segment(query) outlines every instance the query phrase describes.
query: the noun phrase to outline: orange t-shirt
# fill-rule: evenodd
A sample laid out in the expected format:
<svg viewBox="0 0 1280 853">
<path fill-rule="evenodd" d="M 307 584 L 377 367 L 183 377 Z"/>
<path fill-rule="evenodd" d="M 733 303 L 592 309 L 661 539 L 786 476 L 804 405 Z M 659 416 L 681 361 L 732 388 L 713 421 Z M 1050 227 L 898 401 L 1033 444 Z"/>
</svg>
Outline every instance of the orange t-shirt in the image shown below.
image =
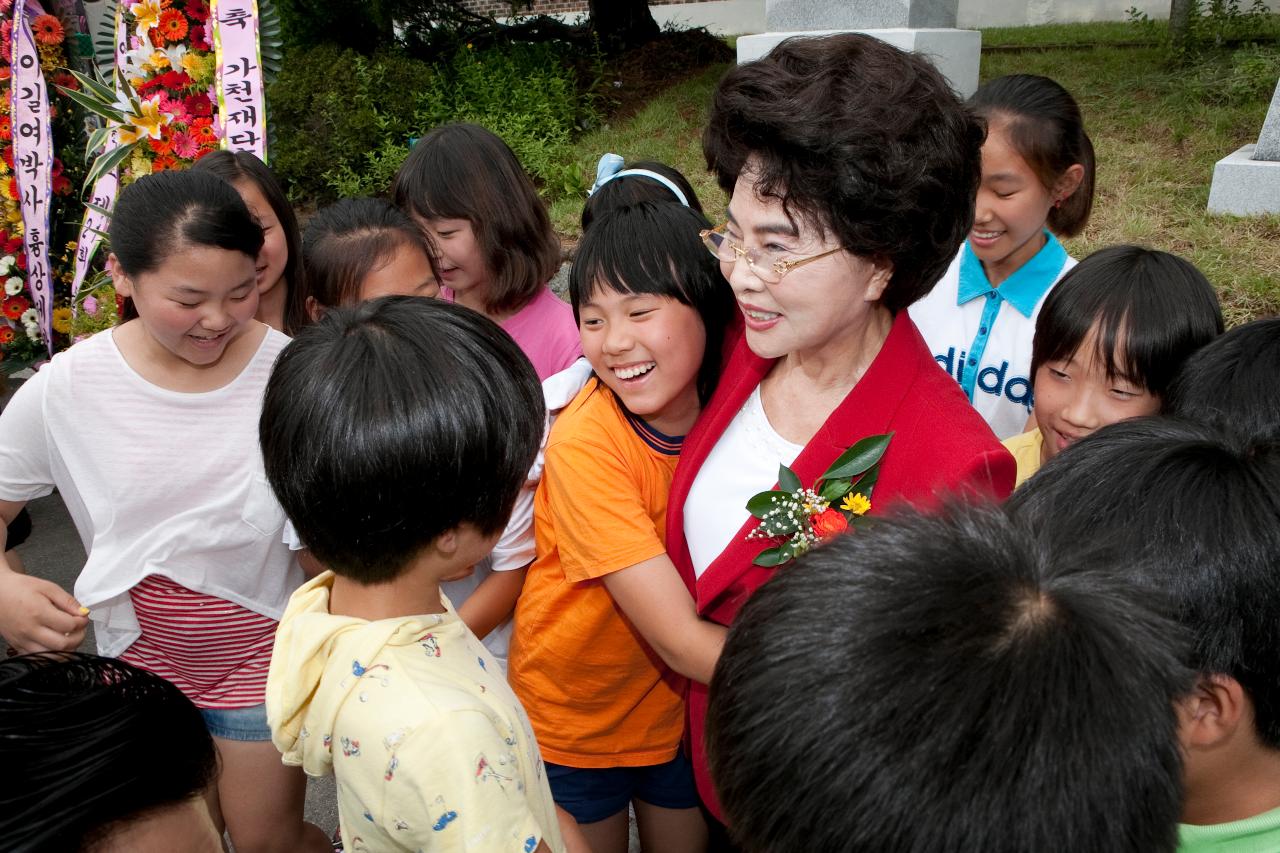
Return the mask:
<svg viewBox="0 0 1280 853">
<path fill-rule="evenodd" d="M 607 387 L 592 379 L 557 419 L 548 440 L 544 473 L 533 504 L 536 554 L 517 604 L 508 678 L 529 717 L 545 760 L 578 768 L 645 766 L 667 762 L 675 756 L 684 731 L 683 678 L 669 669 L 622 615 L 600 578 L 665 553 L 664 523 L 668 492 L 680 444 L 629 419 Z"/>
</svg>

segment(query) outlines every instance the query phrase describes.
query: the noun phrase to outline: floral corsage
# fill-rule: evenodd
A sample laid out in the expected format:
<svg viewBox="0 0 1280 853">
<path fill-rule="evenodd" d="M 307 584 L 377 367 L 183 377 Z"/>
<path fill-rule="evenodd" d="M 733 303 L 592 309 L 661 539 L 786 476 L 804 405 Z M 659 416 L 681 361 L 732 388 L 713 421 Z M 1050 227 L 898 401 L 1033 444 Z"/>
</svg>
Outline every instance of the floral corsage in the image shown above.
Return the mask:
<svg viewBox="0 0 1280 853">
<path fill-rule="evenodd" d="M 869 436 L 857 442 L 840 455 L 811 488 L 805 488 L 794 472 L 785 465 L 779 465 L 778 489 L 759 493 L 748 501 L 747 508 L 761 523 L 746 537 L 751 540 L 771 540 L 779 543 L 762 551 L 753 561 L 756 566 L 773 567 L 785 564 L 825 541 L 859 524 L 871 507 L 871 494 L 879 475 L 880 463 L 893 434 Z"/>
</svg>

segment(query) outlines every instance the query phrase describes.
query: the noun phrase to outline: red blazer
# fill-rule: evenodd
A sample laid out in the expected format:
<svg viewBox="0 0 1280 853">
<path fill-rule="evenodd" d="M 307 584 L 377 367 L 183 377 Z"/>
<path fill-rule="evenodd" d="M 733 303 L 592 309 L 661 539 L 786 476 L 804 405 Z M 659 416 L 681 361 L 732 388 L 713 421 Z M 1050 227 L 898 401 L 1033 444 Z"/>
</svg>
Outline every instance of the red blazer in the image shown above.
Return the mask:
<svg viewBox="0 0 1280 853">
<path fill-rule="evenodd" d="M 803 484 L 811 485 L 840 453 L 862 437 L 893 432 L 873 496 L 873 514 L 883 514 L 897 504 L 931 509 L 949 494 L 977 494 L 1003 500 L 1013 490 L 1016 464 L 969 402 L 954 379 L 940 369 L 907 312 L 900 311 L 881 350 L 856 387 L 833 412 L 791 466 Z M 774 363 L 750 352 L 744 336 L 732 343 L 717 391 L 684 442 L 669 497 L 666 521 L 667 552 L 693 594 L 701 616 L 728 627 L 751 594 L 778 569 L 756 567 L 751 562 L 766 545 L 745 538 L 758 521 L 748 517 L 739 533 L 696 581 L 684 533 L 684 505 L 698 471 L 726 428 Z M 715 813 L 719 811 L 706 764 L 703 735 L 707 695 L 705 685 L 691 683 L 688 705 L 692 753 L 700 794 Z"/>
</svg>

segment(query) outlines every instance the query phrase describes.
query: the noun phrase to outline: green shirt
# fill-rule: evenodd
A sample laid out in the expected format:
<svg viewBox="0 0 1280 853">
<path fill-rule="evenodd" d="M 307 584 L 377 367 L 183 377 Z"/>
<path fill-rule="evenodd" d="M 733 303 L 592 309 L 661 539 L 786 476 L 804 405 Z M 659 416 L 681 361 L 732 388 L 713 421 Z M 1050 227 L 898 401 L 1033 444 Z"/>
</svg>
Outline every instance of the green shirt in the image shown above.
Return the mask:
<svg viewBox="0 0 1280 853">
<path fill-rule="evenodd" d="M 1242 820 L 1220 824 L 1204 826 L 1180 824 L 1178 853 L 1277 853 L 1280 849 L 1280 808 Z"/>
</svg>

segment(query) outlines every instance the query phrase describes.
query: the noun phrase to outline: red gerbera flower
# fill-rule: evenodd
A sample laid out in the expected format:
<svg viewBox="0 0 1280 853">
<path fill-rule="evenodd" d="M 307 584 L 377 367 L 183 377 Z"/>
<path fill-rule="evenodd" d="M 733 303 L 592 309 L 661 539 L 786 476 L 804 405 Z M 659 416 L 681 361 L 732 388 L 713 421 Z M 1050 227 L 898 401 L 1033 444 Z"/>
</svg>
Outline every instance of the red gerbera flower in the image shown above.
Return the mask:
<svg viewBox="0 0 1280 853">
<path fill-rule="evenodd" d="M 211 125 L 202 125 L 198 127 L 193 125 L 191 129 L 192 133 L 196 140 L 202 144 L 216 143 L 218 140 L 218 135 L 213 129 Z"/>
<path fill-rule="evenodd" d="M 160 139 L 152 138 L 148 138 L 148 144 L 152 151 L 158 154 L 166 154 L 170 152 L 171 148 L 171 142 L 167 136 L 162 135 Z"/>
<path fill-rule="evenodd" d="M 12 198 L 16 199 L 20 198 L 17 181 L 15 177 L 10 177 L 8 186 L 10 195 Z"/>
<path fill-rule="evenodd" d="M 48 14 L 43 14 L 36 17 L 31 24 L 33 36 L 38 43 L 46 45 L 58 45 L 63 41 L 65 34 L 62 24 L 55 16 Z"/>
<path fill-rule="evenodd" d="M 206 28 L 203 26 L 192 26 L 189 30 L 191 45 L 194 49 L 206 51 L 212 49 L 207 40 L 206 33 Z"/>
<path fill-rule="evenodd" d="M 21 295 L 15 295 L 4 298 L 2 311 L 3 310 L 4 316 L 10 320 L 17 320 L 21 318 L 22 314 L 31 307 L 31 303 Z"/>
<path fill-rule="evenodd" d="M 15 333 L 12 327 L 6 325 L 4 326 L 0 326 L 0 344 L 4 344 L 11 343 L 15 338 Z"/>
<path fill-rule="evenodd" d="M 209 98 L 205 95 L 200 95 L 194 95 L 185 99 L 184 104 L 187 110 L 192 116 L 201 117 L 207 117 L 212 115 L 212 106 Z"/>
<path fill-rule="evenodd" d="M 17 237 L 12 237 L 5 242 L 4 247 L 5 254 L 15 254 L 22 248 L 23 242 L 21 238 Z"/>
<path fill-rule="evenodd" d="M 8 80 L 11 78 L 12 74 L 11 68 L 7 65 L 0 67 L 0 81 Z"/>
<path fill-rule="evenodd" d="M 176 158 L 168 154 L 162 154 L 156 156 L 152 162 L 152 171 L 157 172 L 174 169 L 177 164 Z"/>
<path fill-rule="evenodd" d="M 152 47 L 159 49 L 164 47 L 164 37 L 160 29 L 157 27 L 150 29 L 147 33 L 149 42 L 151 43 Z"/>
<path fill-rule="evenodd" d="M 186 16 L 176 9 L 170 8 L 162 12 L 159 19 L 159 29 L 167 42 L 173 43 L 183 40 L 188 35 L 188 24 Z"/>
<path fill-rule="evenodd" d="M 0 140 L 12 140 L 12 126 L 10 116 L 0 116 Z M 10 161 L 10 167 L 12 167 L 11 160 Z"/>
<path fill-rule="evenodd" d="M 4 162 L 12 169 L 14 164 L 14 149 L 12 145 L 9 145 L 4 148 L 0 154 L 3 158 Z"/>
<path fill-rule="evenodd" d="M 186 12 L 189 17 L 198 22 L 202 23 L 208 19 L 210 12 L 208 5 L 202 0 L 189 0 L 186 4 Z"/>
<path fill-rule="evenodd" d="M 18 253 L 15 257 L 15 265 L 18 269 L 25 270 L 27 269 L 27 259 L 25 253 Z"/>
<path fill-rule="evenodd" d="M 186 88 L 192 85 L 192 79 L 186 72 L 171 70 L 158 77 L 164 87 L 173 90 L 178 90 Z"/>
<path fill-rule="evenodd" d="M 66 195 L 72 192 L 73 186 L 70 180 L 64 175 L 59 174 L 52 177 L 52 190 L 55 194 L 62 195 Z"/>
</svg>

